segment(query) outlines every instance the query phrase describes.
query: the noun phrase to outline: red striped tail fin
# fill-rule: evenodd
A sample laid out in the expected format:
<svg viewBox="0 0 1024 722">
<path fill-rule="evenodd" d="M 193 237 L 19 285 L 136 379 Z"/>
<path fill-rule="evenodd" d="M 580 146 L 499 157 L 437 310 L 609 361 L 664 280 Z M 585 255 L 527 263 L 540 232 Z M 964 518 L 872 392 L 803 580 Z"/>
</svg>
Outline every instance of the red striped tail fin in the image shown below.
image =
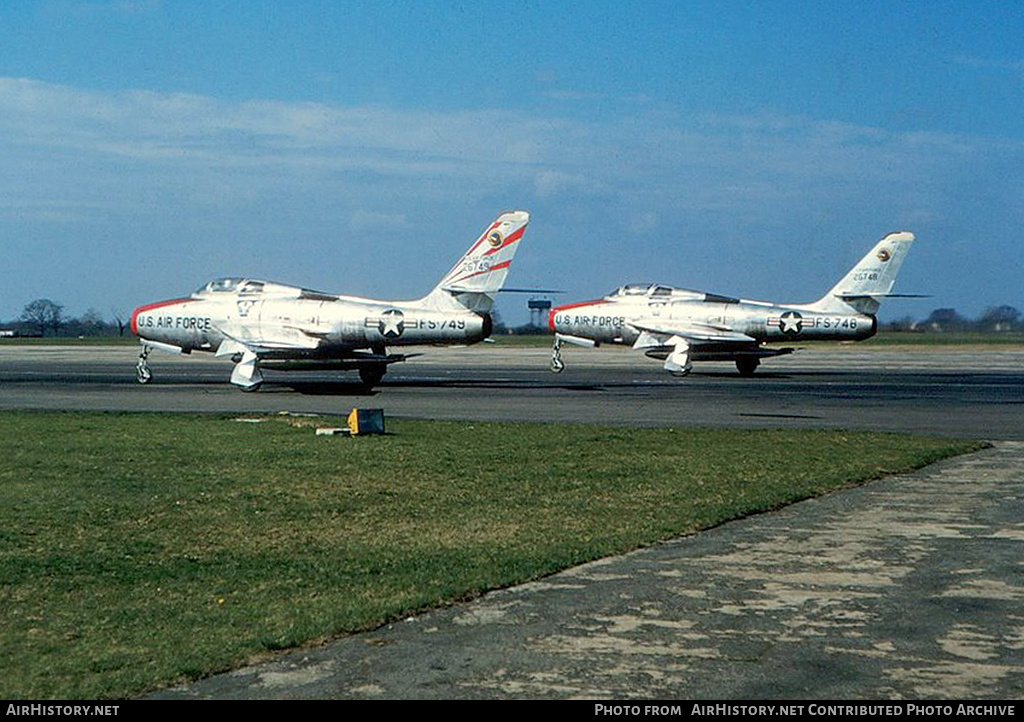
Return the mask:
<svg viewBox="0 0 1024 722">
<path fill-rule="evenodd" d="M 522 211 L 506 212 L 492 222 L 424 300 L 428 304 L 446 307 L 460 306 L 479 313 L 485 313 L 490 310 L 496 295 L 503 286 L 511 264 L 530 218 L 529 213 Z"/>
</svg>

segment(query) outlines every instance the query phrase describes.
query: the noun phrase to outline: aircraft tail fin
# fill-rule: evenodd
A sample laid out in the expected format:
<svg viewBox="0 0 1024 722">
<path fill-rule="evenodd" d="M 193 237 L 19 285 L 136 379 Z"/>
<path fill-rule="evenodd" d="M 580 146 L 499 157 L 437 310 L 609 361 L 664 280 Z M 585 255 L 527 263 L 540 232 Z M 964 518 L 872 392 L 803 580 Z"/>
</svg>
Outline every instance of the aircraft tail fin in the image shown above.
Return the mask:
<svg viewBox="0 0 1024 722">
<path fill-rule="evenodd" d="M 915 238 L 914 234 L 906 231 L 891 233 L 881 240 L 824 296 L 808 308 L 829 312 L 848 312 L 852 309 L 860 313 L 875 315 L 882 299 L 889 296 L 900 268 Z"/>
<path fill-rule="evenodd" d="M 521 210 L 502 214 L 490 224 L 431 292 L 423 299 L 425 303 L 443 308 L 463 308 L 480 313 L 487 313 L 491 309 L 496 295 L 503 286 L 513 259 L 530 218 L 529 213 Z"/>
</svg>

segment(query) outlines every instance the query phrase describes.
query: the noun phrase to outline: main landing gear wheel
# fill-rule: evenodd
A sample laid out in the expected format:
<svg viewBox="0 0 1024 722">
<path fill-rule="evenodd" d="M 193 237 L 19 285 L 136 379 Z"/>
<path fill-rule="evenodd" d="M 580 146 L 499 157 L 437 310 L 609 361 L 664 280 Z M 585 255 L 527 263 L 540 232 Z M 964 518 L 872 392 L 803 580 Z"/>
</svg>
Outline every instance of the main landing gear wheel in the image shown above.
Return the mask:
<svg viewBox="0 0 1024 722">
<path fill-rule="evenodd" d="M 752 376 L 759 365 L 759 359 L 754 357 L 752 358 L 740 358 L 736 360 L 736 366 L 741 376 L 747 377 Z"/>
<path fill-rule="evenodd" d="M 386 365 L 382 364 L 377 364 L 373 365 L 364 365 L 359 367 L 358 372 L 363 385 L 369 390 L 380 383 L 386 372 Z"/>
<path fill-rule="evenodd" d="M 138 384 L 148 384 L 152 379 L 152 373 L 147 363 L 147 360 L 150 349 L 148 346 L 143 346 L 143 348 L 139 355 L 139 357 L 136 368 L 137 380 Z"/>
</svg>

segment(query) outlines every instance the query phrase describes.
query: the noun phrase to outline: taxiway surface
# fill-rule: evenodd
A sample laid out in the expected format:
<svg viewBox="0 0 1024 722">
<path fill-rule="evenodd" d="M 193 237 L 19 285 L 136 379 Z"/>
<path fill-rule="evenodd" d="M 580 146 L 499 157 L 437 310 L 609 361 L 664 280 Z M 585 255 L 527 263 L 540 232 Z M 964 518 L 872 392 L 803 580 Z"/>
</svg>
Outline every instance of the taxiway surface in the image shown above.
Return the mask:
<svg viewBox="0 0 1024 722">
<path fill-rule="evenodd" d="M 698 363 L 690 376 L 679 380 L 663 372 L 659 364 L 625 348 L 567 349 L 564 354 L 568 367 L 561 375 L 547 371 L 548 348 L 503 346 L 500 342 L 463 349 L 424 349 L 424 355 L 392 367 L 381 385 L 368 394 L 358 385 L 355 373 L 265 373 L 267 381 L 257 393 L 244 393 L 227 383 L 231 362 L 202 355 L 179 357 L 154 353 L 149 357 L 155 380 L 145 387 L 135 383 L 133 347 L 45 347 L 0 345 L 0 408 L 142 411 L 348 413 L 354 406 L 383 408 L 386 416 L 431 419 L 499 420 L 655 426 L 724 426 L 754 428 L 843 428 L 900 431 L 986 439 L 1024 439 L 1024 350 L 972 349 L 859 349 L 855 346 L 817 347 L 765 362 L 753 377 L 741 378 L 730 363 Z"/>
</svg>

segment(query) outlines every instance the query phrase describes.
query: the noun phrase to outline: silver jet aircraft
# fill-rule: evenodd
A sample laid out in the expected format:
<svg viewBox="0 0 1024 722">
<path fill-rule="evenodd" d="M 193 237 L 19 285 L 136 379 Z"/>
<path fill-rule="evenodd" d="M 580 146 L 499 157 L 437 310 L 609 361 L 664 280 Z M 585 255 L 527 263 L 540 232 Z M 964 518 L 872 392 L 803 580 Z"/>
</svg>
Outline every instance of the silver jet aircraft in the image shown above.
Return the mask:
<svg viewBox="0 0 1024 722">
<path fill-rule="evenodd" d="M 560 353 L 563 341 L 591 347 L 605 343 L 626 344 L 664 362 L 664 370 L 681 377 L 691 371 L 693 361 L 733 361 L 742 376 L 752 375 L 762 358 L 792 353 L 793 347 L 766 347 L 765 343 L 807 340 L 863 340 L 877 333 L 876 315 L 881 299 L 898 295 L 889 293 L 915 236 L 910 232 L 897 232 L 884 237 L 822 298 L 811 304 L 785 305 L 740 299 L 657 284 L 625 285 L 601 299 L 556 307 L 549 314 L 549 327 L 555 334 L 550 370 L 558 373 L 565 367 Z"/>
<path fill-rule="evenodd" d="M 503 214 L 492 222 L 432 291 L 418 301 L 390 301 L 329 294 L 281 284 L 246 278 L 223 278 L 210 282 L 186 298 L 145 305 L 134 310 L 130 326 L 142 345 L 137 368 L 137 381 L 147 384 L 153 376 L 146 360 L 152 348 L 185 354 L 200 350 L 231 358 L 235 363 L 230 381 L 244 390 L 256 390 L 264 379 L 260 368 L 357 370 L 367 388 L 380 382 L 389 364 L 405 360 L 409 355 L 388 352 L 389 348 L 417 345 L 467 345 L 489 337 L 493 325 L 489 312 L 504 282 L 529 220 L 529 213 L 517 211 Z"/>
</svg>

